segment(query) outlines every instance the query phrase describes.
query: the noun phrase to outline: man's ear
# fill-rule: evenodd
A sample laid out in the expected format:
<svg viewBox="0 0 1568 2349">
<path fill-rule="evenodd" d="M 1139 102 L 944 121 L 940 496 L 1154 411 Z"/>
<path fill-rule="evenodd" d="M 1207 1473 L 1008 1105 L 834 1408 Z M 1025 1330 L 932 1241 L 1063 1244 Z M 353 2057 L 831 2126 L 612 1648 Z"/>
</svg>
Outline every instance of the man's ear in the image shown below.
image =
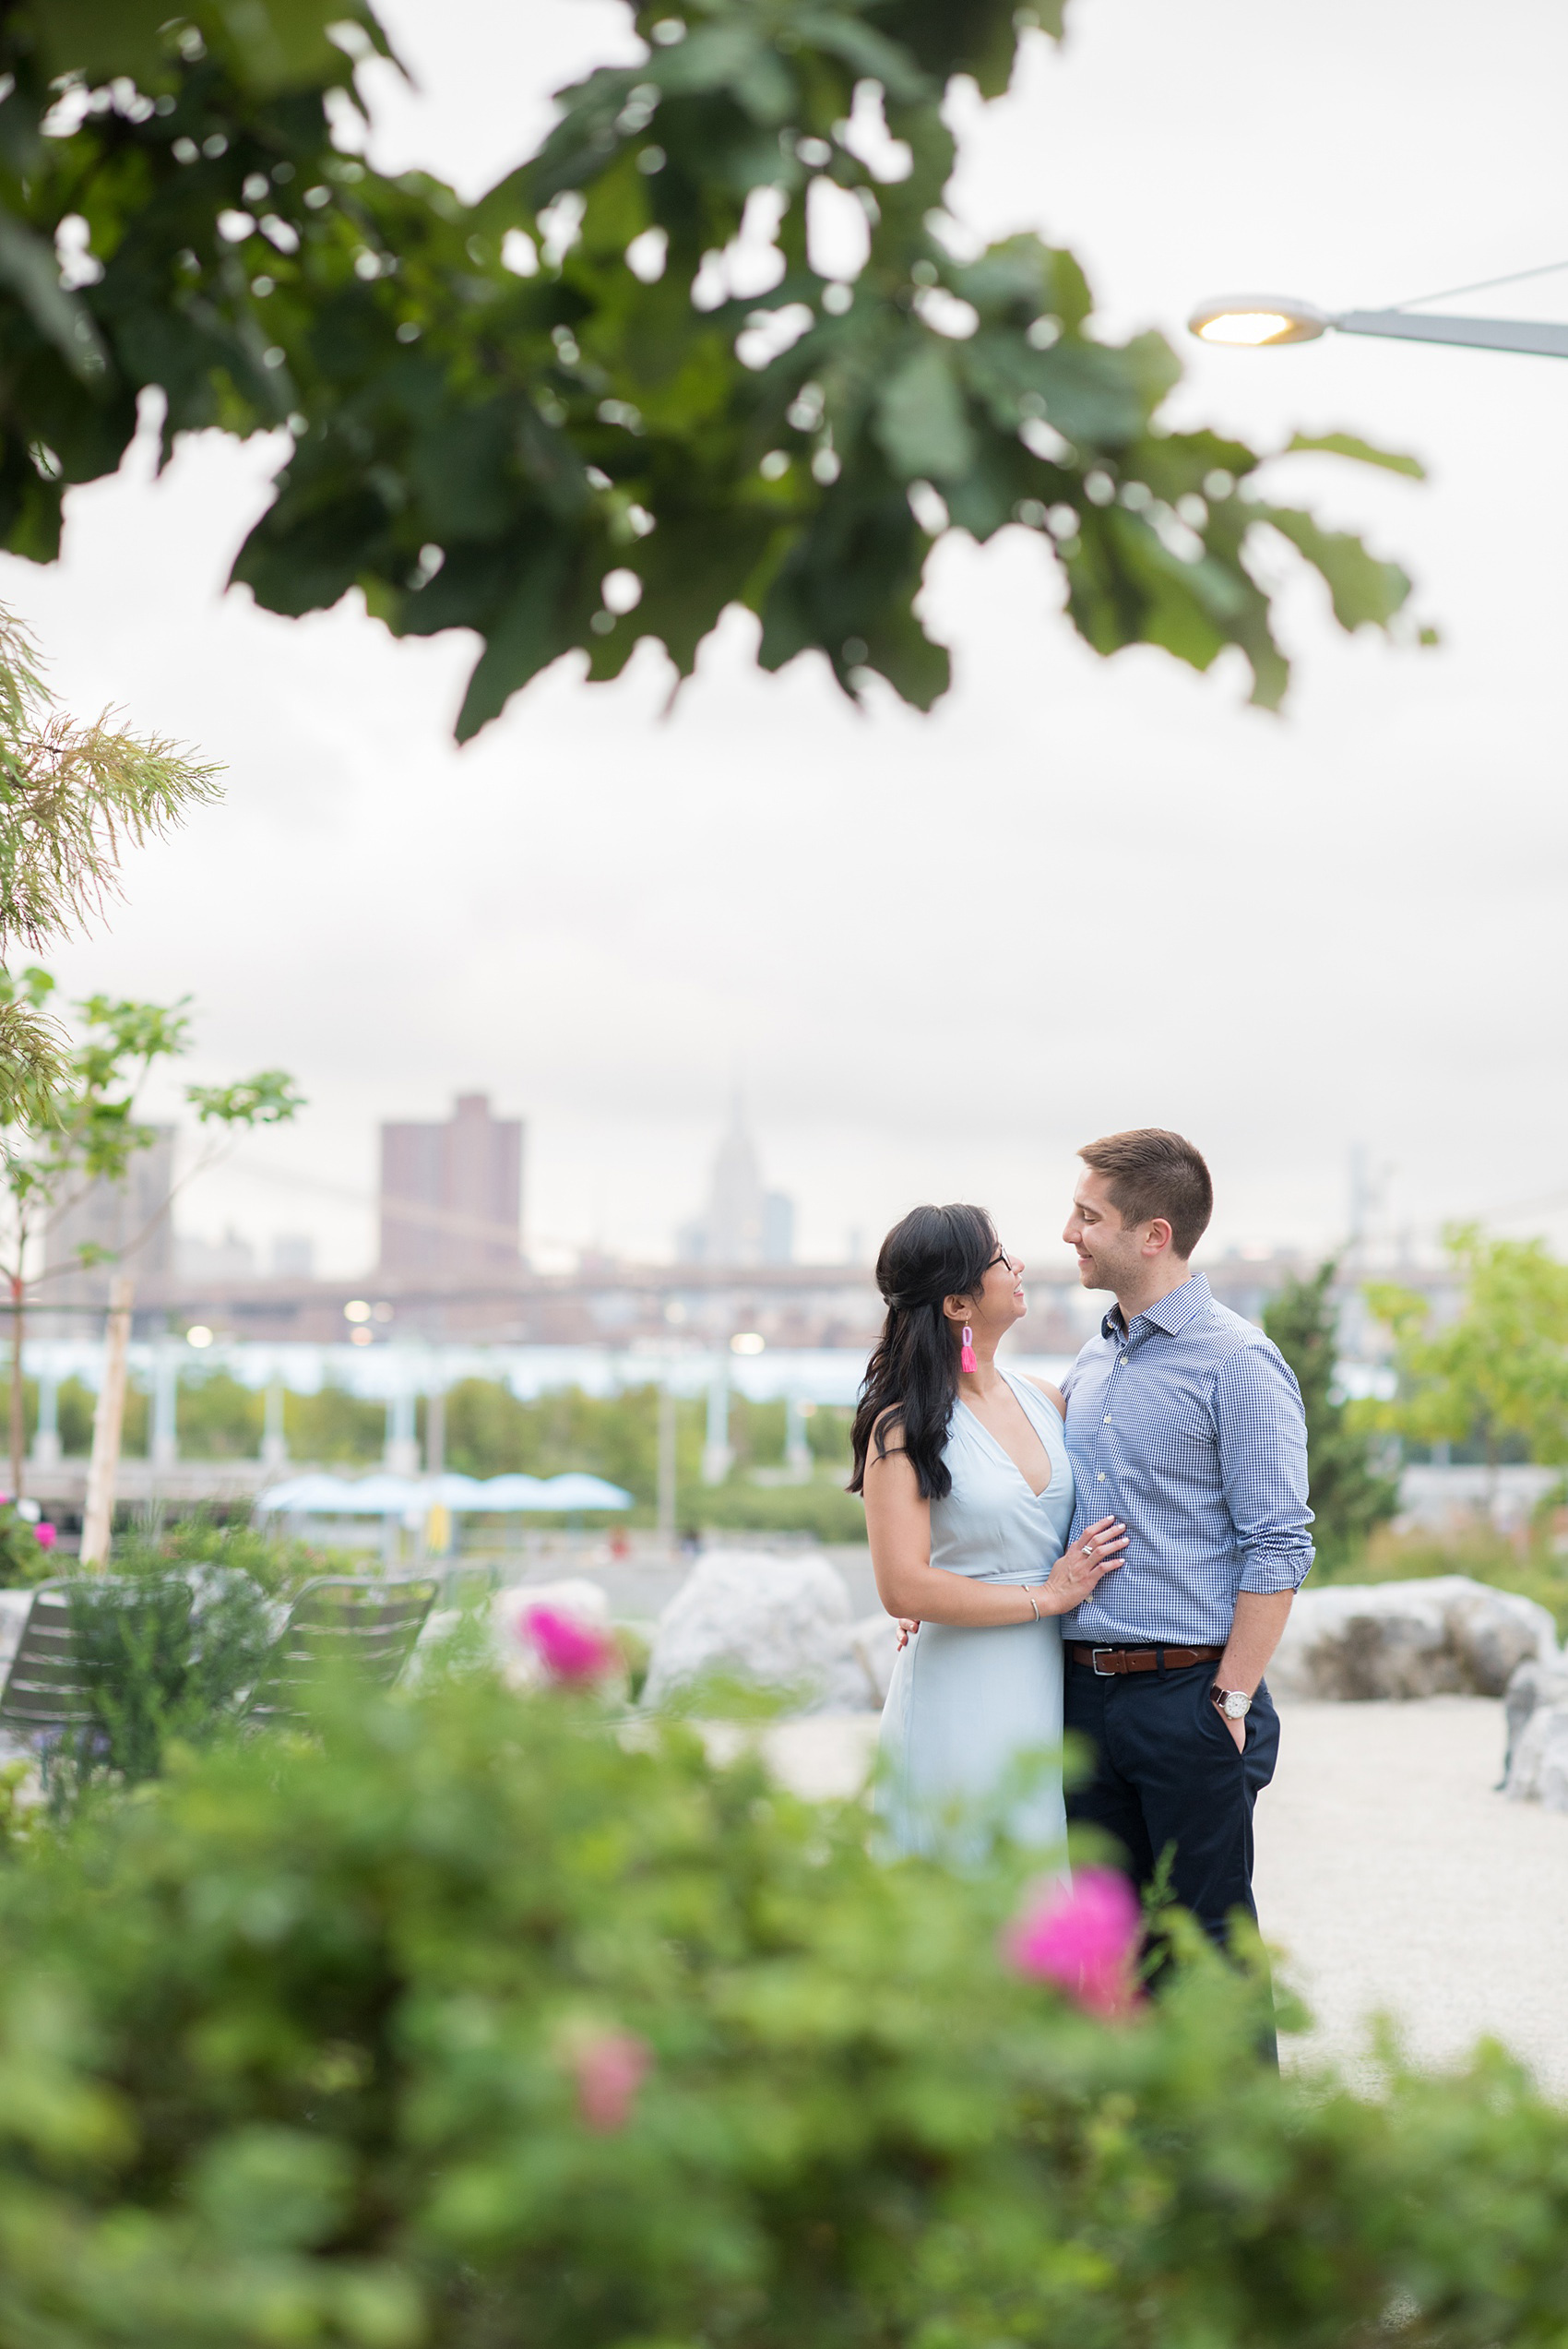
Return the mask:
<svg viewBox="0 0 1568 2349">
<path fill-rule="evenodd" d="M 1173 1236 L 1171 1224 L 1162 1217 L 1150 1220 L 1146 1228 L 1146 1237 L 1141 1246 L 1141 1253 L 1148 1258 L 1166 1251 L 1170 1246 Z"/>
</svg>

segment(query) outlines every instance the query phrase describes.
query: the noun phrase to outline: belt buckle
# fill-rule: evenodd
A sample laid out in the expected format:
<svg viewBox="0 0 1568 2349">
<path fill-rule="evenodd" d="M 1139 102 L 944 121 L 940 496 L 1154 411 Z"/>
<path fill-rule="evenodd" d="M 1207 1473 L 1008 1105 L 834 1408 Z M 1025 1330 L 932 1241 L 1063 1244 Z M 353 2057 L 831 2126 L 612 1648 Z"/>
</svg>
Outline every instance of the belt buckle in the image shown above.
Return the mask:
<svg viewBox="0 0 1568 2349">
<path fill-rule="evenodd" d="M 1091 1669 L 1096 1676 L 1106 1677 L 1118 1676 L 1113 1670 L 1102 1671 L 1098 1661 L 1099 1655 L 1114 1652 L 1112 1647 L 1091 1647 Z"/>
</svg>

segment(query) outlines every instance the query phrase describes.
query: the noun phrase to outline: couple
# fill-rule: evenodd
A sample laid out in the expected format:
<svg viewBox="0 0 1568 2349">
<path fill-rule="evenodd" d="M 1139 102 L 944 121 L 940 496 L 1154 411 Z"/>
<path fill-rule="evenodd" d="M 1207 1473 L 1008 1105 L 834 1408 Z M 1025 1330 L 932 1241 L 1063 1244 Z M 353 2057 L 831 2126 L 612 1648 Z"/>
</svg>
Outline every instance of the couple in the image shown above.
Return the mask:
<svg viewBox="0 0 1568 2349">
<path fill-rule="evenodd" d="M 1060 1847 L 1066 1824 L 1059 1768 L 1029 1776 L 1029 1760 L 1073 1731 L 1093 1750 L 1093 1777 L 1068 1798 L 1071 1818 L 1106 1831 L 1140 1888 L 1171 1852 L 1171 1893 L 1220 1942 L 1236 1909 L 1256 1917 L 1251 1889 L 1253 1802 L 1276 1767 L 1279 1722 L 1262 1678 L 1312 1559 L 1304 1415 L 1297 1381 L 1258 1328 L 1216 1302 L 1189 1260 L 1213 1210 L 1208 1168 L 1193 1144 L 1163 1129 L 1139 1129 L 1088 1143 L 1066 1231 L 1084 1285 L 1116 1297 L 1060 1390 L 996 1366 L 997 1343 L 1027 1310 L 1020 1263 L 1001 1249 L 989 1217 L 976 1207 L 917 1208 L 887 1234 L 876 1270 L 887 1313 L 854 1425 L 855 1489 L 862 1491 L 879 1595 L 907 1630 L 883 1716 L 885 1804 L 892 1838 L 904 1851 L 965 1850 L 965 1818 L 998 1809 L 1019 1842 Z"/>
</svg>

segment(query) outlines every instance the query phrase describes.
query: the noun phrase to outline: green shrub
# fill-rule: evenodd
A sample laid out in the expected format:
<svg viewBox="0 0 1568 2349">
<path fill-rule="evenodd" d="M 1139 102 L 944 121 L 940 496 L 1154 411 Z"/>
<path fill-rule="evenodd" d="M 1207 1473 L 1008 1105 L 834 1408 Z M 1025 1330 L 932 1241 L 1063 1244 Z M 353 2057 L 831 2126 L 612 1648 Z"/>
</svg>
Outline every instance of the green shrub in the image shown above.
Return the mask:
<svg viewBox="0 0 1568 2349">
<path fill-rule="evenodd" d="M 807 1483 L 758 1485 L 737 1477 L 715 1487 L 698 1487 L 680 1499 L 682 1523 L 717 1531 L 728 1529 L 803 1533 L 826 1543 L 865 1542 L 864 1506 L 834 1478 L 819 1476 Z"/>
<path fill-rule="evenodd" d="M 315 1395 L 284 1394 L 284 1434 L 290 1454 L 294 1460 L 345 1466 L 365 1466 L 381 1461 L 386 1446 L 386 1416 L 385 1404 L 353 1396 L 342 1388 L 325 1384 Z"/>
<path fill-rule="evenodd" d="M 116 1536 L 113 1546 L 114 1573 L 151 1572 L 160 1566 L 204 1565 L 240 1571 L 269 1595 L 290 1595 L 309 1580 L 324 1574 L 362 1574 L 366 1569 L 362 1555 L 265 1534 L 246 1520 L 227 1520 L 209 1511 L 197 1511 L 167 1522 L 154 1533 L 139 1529 Z"/>
<path fill-rule="evenodd" d="M 73 1635 L 92 1694 L 88 1717 L 49 1749 L 45 1771 L 56 1809 L 76 1802 L 89 1786 L 104 1781 L 134 1786 L 160 1774 L 171 1746 L 204 1746 L 235 1726 L 243 1699 L 257 1681 L 292 1593 L 316 1574 L 352 1570 L 353 1562 L 297 1542 L 268 1540 L 250 1527 L 193 1517 L 153 1536 L 133 1535 L 116 1540 L 110 1576 L 77 1571 L 69 1580 Z"/>
<path fill-rule="evenodd" d="M 1314 1566 L 1313 1581 L 1377 1582 L 1458 1574 L 1525 1595 L 1546 1606 L 1554 1616 L 1560 1635 L 1568 1635 L 1568 1560 L 1556 1553 L 1548 1522 L 1538 1522 L 1523 1540 L 1511 1539 L 1482 1520 L 1467 1531 L 1446 1534 L 1420 1532 L 1397 1534 L 1383 1530 L 1362 1549 L 1325 1574 Z"/>
<path fill-rule="evenodd" d="M 247 1387 L 225 1370 L 192 1374 L 187 1368 L 181 1379 L 176 1410 L 180 1456 L 189 1460 L 255 1458 L 262 1449 L 265 1417 L 265 1398 L 259 1390 Z"/>
<path fill-rule="evenodd" d="M 517 1699 L 472 1678 L 325 1716 L 318 1736 L 269 1736 L 188 1756 L 135 1799 L 101 1800 L 0 1867 L 0 2338 L 82 2349 L 209 2349 L 363 2343 L 366 2349 L 1331 2349 L 1393 2337 L 1415 2349 L 1560 2343 L 1568 2320 L 1568 2123 L 1495 2054 L 1458 2079 L 1392 2078 L 1381 2101 L 1280 2082 L 1254 2060 L 1260 1984 L 1195 1952 L 1158 2007 L 1125 2025 L 1097 2022 L 1000 1962 L 997 1935 L 1019 1891 L 1010 1863 L 968 1879 L 867 1859 L 861 1811 L 802 1806 L 747 1759 L 712 1768 L 693 1734 L 655 1724 L 618 1737 L 585 1699 Z"/>
<path fill-rule="evenodd" d="M 46 1758 L 46 1778 L 56 1806 L 75 1802 L 97 1780 L 135 1786 L 160 1774 L 172 1744 L 196 1747 L 209 1742 L 235 1723 L 239 1699 L 255 1684 L 279 1629 L 278 1610 L 256 1581 L 234 1568 L 184 1568 L 155 1556 L 117 1567 L 112 1578 L 78 1572 L 69 1583 L 72 1636 L 91 1696 L 90 1711 L 53 1746 Z"/>
</svg>

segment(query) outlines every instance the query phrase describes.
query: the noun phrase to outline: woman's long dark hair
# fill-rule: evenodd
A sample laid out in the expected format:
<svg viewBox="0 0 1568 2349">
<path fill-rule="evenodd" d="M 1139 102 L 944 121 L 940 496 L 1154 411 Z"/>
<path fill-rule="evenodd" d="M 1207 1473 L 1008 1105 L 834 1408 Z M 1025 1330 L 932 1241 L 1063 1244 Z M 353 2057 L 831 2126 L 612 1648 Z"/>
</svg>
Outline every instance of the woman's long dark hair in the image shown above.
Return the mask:
<svg viewBox="0 0 1568 2349">
<path fill-rule="evenodd" d="M 916 1207 L 887 1234 L 878 1256 L 875 1279 L 887 1307 L 884 1329 L 868 1365 L 851 1435 L 854 1469 L 849 1490 L 861 1492 L 872 1443 L 879 1459 L 885 1456 L 889 1431 L 898 1425 L 923 1498 L 945 1498 L 953 1481 L 942 1457 L 957 1388 L 959 1339 L 942 1309 L 946 1296 L 977 1293 L 997 1252 L 997 1236 L 989 1214 L 971 1205 Z"/>
</svg>

